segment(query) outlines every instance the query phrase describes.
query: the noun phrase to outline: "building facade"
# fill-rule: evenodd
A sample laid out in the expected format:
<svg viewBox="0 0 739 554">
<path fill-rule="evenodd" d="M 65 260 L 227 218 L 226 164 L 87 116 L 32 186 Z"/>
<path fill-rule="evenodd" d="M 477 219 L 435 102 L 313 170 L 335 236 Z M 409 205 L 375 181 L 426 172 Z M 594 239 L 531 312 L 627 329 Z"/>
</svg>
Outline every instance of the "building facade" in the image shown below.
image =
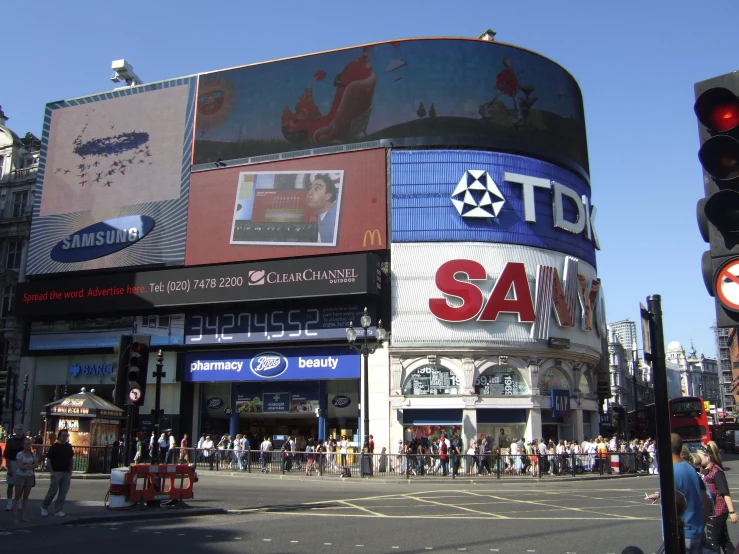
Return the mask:
<svg viewBox="0 0 739 554">
<path fill-rule="evenodd" d="M 682 345 L 678 341 L 673 341 L 667 346 L 666 356 L 668 364 L 674 364 L 681 373 L 681 391 L 683 396 L 698 396 L 715 406 L 723 400 L 719 385 L 719 365 L 716 359 L 705 357 L 702 353 L 699 357 L 692 343 L 687 355 Z"/>
<path fill-rule="evenodd" d="M 599 433 L 599 390 L 608 390 L 608 366 L 601 361 L 606 332 L 603 286 L 596 272 L 598 242 L 590 184 L 582 95 L 574 78 L 557 64 L 533 52 L 488 40 L 410 39 L 362 46 L 216 72 L 47 105 L 43 142 L 46 147 L 35 205 L 28 263 L 29 280 L 19 292 L 18 312 L 31 326 L 23 367 L 42 406 L 59 387 L 95 386 L 110 397 L 116 371 L 112 348 L 121 334 L 144 334 L 164 356 L 167 373 L 166 424 L 178 433 L 309 438 L 343 434 L 357 442 L 362 433 L 362 410 L 369 410 L 370 430 L 379 449 L 406 439 L 460 433 L 467 442 L 482 434 L 577 440 Z M 367 330 L 372 342 L 381 320 L 390 333 L 388 342 L 364 359 L 347 345 L 346 329 L 366 311 L 372 321 Z M 148 414 L 153 395 L 149 392 L 140 412 Z M 148 417 L 140 417 L 139 427 L 151 429 Z"/>
<path fill-rule="evenodd" d="M 739 374 L 739 364 L 735 367 L 731 360 L 739 361 L 739 350 L 736 345 L 736 328 L 720 328 L 713 326 L 716 342 L 717 359 L 719 372 L 721 395 L 721 408 L 728 416 L 733 417 L 736 411 L 737 400 L 734 394 L 733 386 Z M 732 359 L 732 352 L 734 355 Z"/>
<path fill-rule="evenodd" d="M 22 404 L 20 411 L 14 408 L 17 400 L 22 403 L 23 381 L 19 375 L 23 341 L 23 330 L 21 321 L 12 316 L 17 283 L 25 279 L 25 273 L 30 225 L 39 160 L 41 141 L 30 132 L 21 138 L 7 126 L 8 118 L 0 106 L 0 325 L 2 329 L 0 336 L 0 388 L 2 420 L 8 424 L 28 411 Z"/>
</svg>

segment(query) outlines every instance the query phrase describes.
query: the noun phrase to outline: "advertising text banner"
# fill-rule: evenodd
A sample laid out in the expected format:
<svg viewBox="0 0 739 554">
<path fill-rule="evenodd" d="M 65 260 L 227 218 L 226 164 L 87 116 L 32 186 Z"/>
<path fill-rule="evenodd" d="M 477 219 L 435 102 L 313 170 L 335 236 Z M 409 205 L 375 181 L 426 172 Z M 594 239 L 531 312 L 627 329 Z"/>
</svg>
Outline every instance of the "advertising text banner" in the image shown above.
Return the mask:
<svg viewBox="0 0 739 554">
<path fill-rule="evenodd" d="M 239 381 L 291 381 L 312 380 L 355 379 L 360 377 L 360 356 L 347 347 L 335 347 L 245 351 L 235 352 L 211 352 L 187 353 L 185 360 L 185 373 L 184 380 L 188 382 Z"/>
<path fill-rule="evenodd" d="M 109 274 L 19 283 L 14 312 L 17 317 L 38 318 L 60 317 L 75 314 L 109 314 L 113 312 L 139 312 L 153 308 L 207 304 L 225 303 L 378 293 L 381 276 L 378 256 L 371 254 L 357 254 L 342 256 L 281 260 L 229 265 L 200 267 L 122 274 Z"/>
<path fill-rule="evenodd" d="M 196 80 L 192 77 L 117 90 L 93 96 L 48 104 L 46 110 L 29 248 L 27 271 L 29 275 L 157 264 L 180 264 L 184 261 L 185 227 L 190 179 L 189 165 L 191 154 L 194 119 Z"/>
<path fill-rule="evenodd" d="M 192 173 L 187 238 L 186 265 L 193 265 L 379 250 L 387 248 L 386 235 L 386 157 L 384 149 L 370 150 L 286 161 L 196 172 Z"/>
<path fill-rule="evenodd" d="M 261 161 L 260 156 L 374 141 L 392 141 L 395 146 L 475 146 L 521 152 L 560 161 L 578 171 L 588 172 L 587 149 L 581 91 L 573 77 L 557 64 L 533 52 L 495 42 L 459 39 L 412 39 L 363 46 L 209 73 L 199 77 L 194 164 L 248 158 L 251 163 Z"/>
<path fill-rule="evenodd" d="M 465 150 L 414 150 L 392 152 L 392 242 L 474 242 L 515 244 L 553 250 L 574 256 L 596 267 L 596 249 L 598 245 L 594 208 L 590 201 L 590 185 L 573 173 L 553 164 L 517 155 Z"/>
</svg>

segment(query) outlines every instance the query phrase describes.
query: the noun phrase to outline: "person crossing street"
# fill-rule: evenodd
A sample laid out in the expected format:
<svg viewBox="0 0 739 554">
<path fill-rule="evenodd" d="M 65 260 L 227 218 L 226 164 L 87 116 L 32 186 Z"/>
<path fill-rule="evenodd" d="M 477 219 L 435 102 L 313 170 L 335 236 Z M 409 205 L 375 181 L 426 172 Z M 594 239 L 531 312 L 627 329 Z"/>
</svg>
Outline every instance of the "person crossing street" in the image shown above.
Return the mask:
<svg viewBox="0 0 739 554">
<path fill-rule="evenodd" d="M 57 440 L 49 449 L 45 457 L 49 462 L 51 471 L 49 488 L 41 506 L 41 515 L 44 517 L 48 516 L 48 510 L 55 497 L 55 515 L 58 517 L 65 517 L 65 512 L 63 511 L 65 499 L 70 488 L 74 454 L 72 446 L 69 443 L 69 430 L 63 429 L 58 432 Z"/>
</svg>

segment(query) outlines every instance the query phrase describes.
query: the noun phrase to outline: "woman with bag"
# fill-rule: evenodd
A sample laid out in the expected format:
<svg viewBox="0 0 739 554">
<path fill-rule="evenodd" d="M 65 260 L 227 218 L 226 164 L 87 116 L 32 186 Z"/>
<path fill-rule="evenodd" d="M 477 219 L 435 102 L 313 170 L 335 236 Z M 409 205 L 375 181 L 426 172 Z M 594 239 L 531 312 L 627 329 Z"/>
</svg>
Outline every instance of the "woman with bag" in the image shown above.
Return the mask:
<svg viewBox="0 0 739 554">
<path fill-rule="evenodd" d="M 23 438 L 23 450 L 17 454 L 16 458 L 17 464 L 17 469 L 15 473 L 15 498 L 13 499 L 12 512 L 13 522 L 18 524 L 18 504 L 22 497 L 23 502 L 21 512 L 21 520 L 25 522 L 30 521 L 26 518 L 25 511 L 28 506 L 28 500 L 32 487 L 35 486 L 35 470 L 38 466 L 38 461 L 31 449 L 32 441 L 30 437 Z"/>
<path fill-rule="evenodd" d="M 697 452 L 700 458 L 701 468 L 701 475 L 705 483 L 714 505 L 714 512 L 705 525 L 704 534 L 707 546 L 715 552 L 720 553 L 722 548 L 724 552 L 734 553 L 734 547 L 729 538 L 726 519 L 730 519 L 732 523 L 737 523 L 739 519 L 735 512 L 726 477 L 723 468 L 718 446 L 714 441 L 710 441 L 707 445 L 700 447 Z"/>
</svg>

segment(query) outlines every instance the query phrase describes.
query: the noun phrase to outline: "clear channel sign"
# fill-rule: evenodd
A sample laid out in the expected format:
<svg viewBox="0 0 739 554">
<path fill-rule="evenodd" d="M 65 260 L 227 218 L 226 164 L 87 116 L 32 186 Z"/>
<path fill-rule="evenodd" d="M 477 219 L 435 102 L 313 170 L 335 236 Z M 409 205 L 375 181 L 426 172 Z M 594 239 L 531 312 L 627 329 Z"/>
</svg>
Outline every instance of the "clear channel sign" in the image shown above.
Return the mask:
<svg viewBox="0 0 739 554">
<path fill-rule="evenodd" d="M 739 311 L 739 259 L 734 259 L 723 266 L 717 274 L 716 278 L 715 287 L 716 296 L 720 303 L 726 308 L 733 311 Z"/>
</svg>

